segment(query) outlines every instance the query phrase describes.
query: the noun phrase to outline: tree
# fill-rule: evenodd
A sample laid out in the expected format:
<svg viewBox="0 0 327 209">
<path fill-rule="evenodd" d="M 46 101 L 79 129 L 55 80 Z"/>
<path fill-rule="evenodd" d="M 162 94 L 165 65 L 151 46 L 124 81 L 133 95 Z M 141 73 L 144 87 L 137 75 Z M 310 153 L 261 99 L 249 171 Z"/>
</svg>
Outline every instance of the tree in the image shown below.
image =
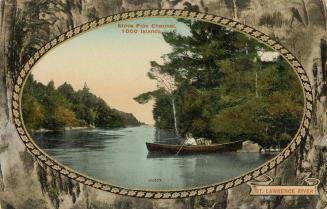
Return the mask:
<svg viewBox="0 0 327 209">
<path fill-rule="evenodd" d="M 42 107 L 35 97 L 28 95 L 24 95 L 23 101 L 24 99 L 24 104 L 22 108 L 23 115 L 29 115 L 29 117 L 25 117 L 24 119 L 24 123 L 25 123 L 27 128 L 33 130 L 39 129 L 42 125 L 42 122 L 44 118 L 44 112 Z"/>
<path fill-rule="evenodd" d="M 55 112 L 54 114 L 55 122 L 56 120 L 58 124 L 62 124 L 63 128 L 64 127 L 70 126 L 70 127 L 78 125 L 77 118 L 76 120 L 75 113 L 67 108 L 67 107 L 61 105 L 57 107 Z"/>
<path fill-rule="evenodd" d="M 23 115 L 28 129 L 33 130 L 44 128 L 51 130 L 61 131 L 68 127 L 84 126 L 111 127 L 124 127 L 128 125 L 133 126 L 141 125 L 140 123 L 132 114 L 128 114 L 110 108 L 104 100 L 91 93 L 91 92 L 86 83 L 83 89 L 76 91 L 66 82 L 57 88 L 55 86 L 53 81 L 51 81 L 46 85 L 43 84 L 34 80 L 33 75 L 31 75 L 26 81 L 23 93 L 23 100 L 22 104 L 23 110 Z"/>
<path fill-rule="evenodd" d="M 174 123 L 174 127 L 176 135 L 179 135 L 177 120 L 176 112 L 175 95 L 176 92 L 175 91 L 177 88 L 176 83 L 174 77 L 164 72 L 161 72 L 161 69 L 159 65 L 156 64 L 158 63 L 152 62 L 151 65 L 152 67 L 149 72 L 148 75 L 150 79 L 155 79 L 157 82 L 158 87 L 162 89 L 165 94 L 169 97 L 171 102 L 173 114 Z"/>
<path fill-rule="evenodd" d="M 162 56 L 163 64 L 153 61 L 148 74 L 149 78 L 157 80 L 158 84 L 158 90 L 142 94 L 135 98 L 140 104 L 152 99 L 156 99 L 153 111 L 156 127 L 173 127 L 172 122 L 181 135 L 191 133 L 196 137 L 204 137 L 219 141 L 224 137 L 230 140 L 250 139 L 264 146 L 271 146 L 283 134 L 283 140 L 287 139 L 286 134 L 292 136 L 296 132 L 301 120 L 303 101 L 303 97 L 300 84 L 289 65 L 281 58 L 277 57 L 269 61 L 262 59 L 264 53 L 273 53 L 264 45 L 240 33 L 213 24 L 190 20 L 179 20 L 189 28 L 189 35 L 172 32 L 163 33 L 163 37 L 166 43 L 172 47 L 172 51 Z M 168 106 L 165 101 L 169 101 L 174 118 L 178 118 L 178 122 L 171 120 L 171 116 L 167 110 Z"/>
<path fill-rule="evenodd" d="M 65 97 L 68 98 L 72 98 L 72 99 L 74 98 L 74 94 L 75 94 L 74 90 L 72 86 L 66 82 L 65 83 L 61 85 L 58 87 L 58 91 Z"/>
</svg>

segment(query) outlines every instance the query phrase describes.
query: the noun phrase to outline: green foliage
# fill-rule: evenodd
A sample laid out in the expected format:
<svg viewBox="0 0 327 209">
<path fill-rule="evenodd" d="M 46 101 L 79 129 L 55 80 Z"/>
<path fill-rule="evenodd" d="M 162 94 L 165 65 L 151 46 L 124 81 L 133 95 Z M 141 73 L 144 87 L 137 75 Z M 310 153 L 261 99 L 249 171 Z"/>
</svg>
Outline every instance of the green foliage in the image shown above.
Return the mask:
<svg viewBox="0 0 327 209">
<path fill-rule="evenodd" d="M 75 91 L 70 84 L 66 83 L 63 84 L 56 89 L 52 80 L 46 85 L 35 81 L 32 75 L 30 75 L 25 84 L 23 95 L 22 107 L 23 113 L 24 121 L 28 129 L 33 130 L 43 128 L 51 130 L 64 130 L 65 127 L 91 126 L 102 127 L 123 127 L 131 125 L 141 125 L 133 115 L 124 113 L 109 107 L 105 101 L 91 93 L 86 84 L 82 90 Z"/>
<path fill-rule="evenodd" d="M 25 104 L 22 109 L 23 114 L 25 115 L 29 115 L 29 117 L 24 118 L 24 121 L 28 129 L 37 129 L 41 127 L 43 119 L 44 119 L 44 112 L 42 107 L 40 103 L 32 96 L 28 95 L 24 95 L 23 98 Z"/>
<path fill-rule="evenodd" d="M 278 144 L 285 146 L 296 132 L 301 120 L 303 108 L 303 96 L 302 89 L 296 75 L 285 60 L 280 57 L 273 61 L 267 62 L 261 61 L 258 51 L 264 52 L 271 51 L 267 47 L 243 34 L 209 23 L 189 20 L 179 20 L 188 26 L 190 30 L 190 35 L 186 36 L 173 32 L 163 33 L 163 39 L 174 49 L 170 53 L 163 55 L 163 65 L 152 60 L 148 78 L 155 79 L 159 83 L 168 75 L 174 80 L 176 88 L 173 92 L 162 91 L 159 95 L 157 91 L 144 93 L 134 99 L 140 103 L 145 103 L 151 99 L 155 100 L 153 112 L 157 127 L 164 128 L 172 128 L 174 123 L 172 108 L 172 98 L 176 103 L 179 132 L 183 135 L 191 133 L 196 137 L 206 137 L 216 141 L 235 140 L 252 140 L 266 147 Z M 159 72 L 159 75 L 153 76 L 154 72 Z"/>
<path fill-rule="evenodd" d="M 106 103 L 102 100 L 101 99 L 97 105 L 97 111 L 95 119 L 95 122 L 96 126 L 101 127 L 106 127 L 104 128 L 113 127 L 124 127 L 123 120 L 117 114 L 117 113 L 110 109 L 110 107 L 106 105 Z"/>
</svg>

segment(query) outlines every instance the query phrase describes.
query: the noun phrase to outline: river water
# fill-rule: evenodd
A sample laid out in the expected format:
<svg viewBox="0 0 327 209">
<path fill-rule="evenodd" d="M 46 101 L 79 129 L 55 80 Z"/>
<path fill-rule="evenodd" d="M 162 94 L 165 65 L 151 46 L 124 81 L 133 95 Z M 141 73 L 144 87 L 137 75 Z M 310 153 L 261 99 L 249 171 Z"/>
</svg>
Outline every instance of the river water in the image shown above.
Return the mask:
<svg viewBox="0 0 327 209">
<path fill-rule="evenodd" d="M 90 129 L 67 131 L 60 134 L 48 133 L 38 134 L 33 137 L 38 146 L 59 162 L 76 170 L 87 175 L 117 186 L 125 187 L 131 189 L 182 189 L 208 185 L 233 178 L 253 169 L 272 158 L 272 155 L 264 155 L 257 153 L 239 153 L 235 152 L 202 154 L 192 155 L 149 155 L 146 147 L 145 142 L 156 142 L 175 143 L 161 136 L 158 140 L 158 133 L 154 127 L 148 126 L 114 129 Z"/>
</svg>

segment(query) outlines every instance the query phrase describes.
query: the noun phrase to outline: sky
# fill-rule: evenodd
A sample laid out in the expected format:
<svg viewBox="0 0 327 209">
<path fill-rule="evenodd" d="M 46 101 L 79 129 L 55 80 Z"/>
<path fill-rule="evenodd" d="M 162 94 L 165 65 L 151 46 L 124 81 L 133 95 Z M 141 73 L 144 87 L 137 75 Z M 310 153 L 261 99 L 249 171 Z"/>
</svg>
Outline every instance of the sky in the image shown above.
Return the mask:
<svg viewBox="0 0 327 209">
<path fill-rule="evenodd" d="M 129 20 L 107 25 L 80 35 L 73 38 L 51 50 L 33 67 L 32 72 L 36 80 L 46 85 L 52 79 L 57 87 L 66 82 L 72 85 L 75 90 L 81 89 L 86 82 L 91 92 L 105 100 L 110 107 L 133 114 L 138 120 L 147 124 L 154 124 L 152 113 L 153 102 L 146 104 L 139 104 L 132 99 L 142 93 L 157 89 L 156 81 L 152 80 L 147 77 L 147 73 L 150 68 L 150 61 L 162 62 L 161 56 L 170 52 L 172 47 L 165 43 L 160 33 L 141 34 L 138 27 L 138 34 L 124 34 L 118 24 L 127 24 L 136 26 L 136 24 L 143 24 L 151 26 L 153 24 L 169 24 L 176 25 L 175 30 L 185 35 L 189 32 L 188 28 L 182 23 L 178 22 L 173 18 L 148 18 L 142 19 Z M 175 29 L 162 29 L 162 31 L 170 31 Z"/>
</svg>

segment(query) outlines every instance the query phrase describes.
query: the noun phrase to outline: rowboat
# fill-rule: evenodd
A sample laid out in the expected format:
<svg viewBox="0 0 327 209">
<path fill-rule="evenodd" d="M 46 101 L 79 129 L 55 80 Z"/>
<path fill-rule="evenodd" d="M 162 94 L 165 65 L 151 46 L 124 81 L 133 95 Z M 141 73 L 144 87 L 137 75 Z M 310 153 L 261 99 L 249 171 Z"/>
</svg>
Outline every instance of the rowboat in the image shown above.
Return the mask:
<svg viewBox="0 0 327 209">
<path fill-rule="evenodd" d="M 239 141 L 238 141 L 227 143 L 218 144 L 202 145 L 184 145 L 164 144 L 152 143 L 146 142 L 146 146 L 148 150 L 149 153 L 152 152 L 173 153 L 172 154 L 180 153 L 183 154 L 204 153 L 223 152 L 229 152 L 236 151 L 240 149 L 242 149 L 242 140 Z"/>
</svg>

